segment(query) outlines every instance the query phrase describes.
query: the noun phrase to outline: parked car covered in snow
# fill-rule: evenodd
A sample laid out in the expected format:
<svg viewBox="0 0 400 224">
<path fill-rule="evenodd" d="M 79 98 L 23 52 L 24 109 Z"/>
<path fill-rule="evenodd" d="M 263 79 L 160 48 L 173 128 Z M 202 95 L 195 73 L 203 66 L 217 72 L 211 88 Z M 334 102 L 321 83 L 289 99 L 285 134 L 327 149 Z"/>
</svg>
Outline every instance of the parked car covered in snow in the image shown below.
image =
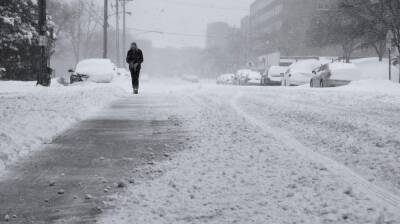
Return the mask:
<svg viewBox="0 0 400 224">
<path fill-rule="evenodd" d="M 222 74 L 224 75 L 220 75 L 217 79 L 216 83 L 222 85 L 230 85 L 234 84 L 234 82 L 235 74 Z"/>
<path fill-rule="evenodd" d="M 237 85 L 260 85 L 261 83 L 261 76 L 260 72 L 247 69 L 242 69 L 237 72 L 235 76 L 235 81 L 233 82 Z"/>
<path fill-rule="evenodd" d="M 314 76 L 313 71 L 317 68 L 321 66 L 321 62 L 315 59 L 308 59 L 310 60 L 305 60 L 299 61 L 291 65 L 286 71 L 282 80 L 282 85 L 285 86 L 296 86 L 308 84 L 313 76 Z"/>
<path fill-rule="evenodd" d="M 333 62 L 335 63 L 330 63 L 322 65 L 317 69 L 313 71 L 314 77 L 311 79 L 310 84 L 311 87 L 322 87 L 320 88 L 329 87 L 334 87 L 346 85 L 353 81 L 360 80 L 363 78 L 361 70 L 355 65 L 351 63 Z"/>
<path fill-rule="evenodd" d="M 280 86 L 282 82 L 282 79 L 285 73 L 288 69 L 288 67 L 284 66 L 272 66 L 263 74 L 262 81 L 262 85 L 271 86 L 275 86 L 279 85 Z"/>
<path fill-rule="evenodd" d="M 88 80 L 93 82 L 100 83 L 110 83 L 117 74 L 117 69 L 115 65 L 108 59 L 87 59 L 79 62 L 76 67 L 75 71 L 72 71 L 76 74 L 88 76 Z"/>
<path fill-rule="evenodd" d="M 187 74 L 183 74 L 181 77 L 181 79 L 189 82 L 195 83 L 199 83 L 199 81 L 200 81 L 198 76 L 194 75 Z"/>
</svg>

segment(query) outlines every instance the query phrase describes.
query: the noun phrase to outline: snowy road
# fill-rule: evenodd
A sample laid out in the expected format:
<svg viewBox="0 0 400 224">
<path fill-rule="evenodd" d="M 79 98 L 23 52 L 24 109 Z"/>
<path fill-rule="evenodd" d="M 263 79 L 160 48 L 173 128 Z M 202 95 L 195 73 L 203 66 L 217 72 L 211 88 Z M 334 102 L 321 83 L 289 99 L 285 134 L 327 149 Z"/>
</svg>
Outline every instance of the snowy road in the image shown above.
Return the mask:
<svg viewBox="0 0 400 224">
<path fill-rule="evenodd" d="M 400 89 L 397 84 L 379 83 L 380 88 L 371 88 L 368 82 L 357 83 L 348 87 L 329 89 L 218 86 L 206 83 L 194 84 L 160 82 L 143 84 L 143 93 L 138 97 L 129 96 L 119 100 L 90 120 L 82 122 L 59 137 L 51 144 L 16 166 L 9 178 L 0 183 L 3 200 L 9 202 L 0 206 L 1 215 L 19 213 L 14 223 L 23 223 L 33 217 L 49 222 L 86 223 L 96 220 L 101 223 L 154 223 L 158 224 L 183 223 L 308 223 L 356 223 L 365 224 L 400 223 L 400 136 Z M 109 186 L 114 181 L 131 179 L 135 181 L 122 191 Z M 53 179 L 57 180 L 55 188 L 45 186 Z M 62 187 L 66 191 L 61 197 L 55 193 Z M 93 199 L 85 200 L 85 194 L 93 195 Z M 128 90 L 129 81 L 121 86 Z M 19 192 L 27 192 L 25 200 Z M 100 208 L 101 214 L 92 208 Z"/>
<path fill-rule="evenodd" d="M 164 175 L 157 179 L 143 182 L 118 197 L 117 211 L 103 217 L 103 223 L 309 223 L 374 223 L 399 222 L 400 201 L 399 188 L 400 163 L 398 138 L 400 130 L 397 114 L 400 110 L 400 90 L 382 88 L 379 92 L 365 87 L 350 87 L 327 90 L 312 90 L 300 87 L 291 89 L 273 88 L 224 87 L 209 85 L 199 85 L 185 98 L 185 108 L 179 115 L 196 138 L 186 144 L 186 150 L 173 160 L 158 164 L 157 169 L 164 170 Z"/>
</svg>

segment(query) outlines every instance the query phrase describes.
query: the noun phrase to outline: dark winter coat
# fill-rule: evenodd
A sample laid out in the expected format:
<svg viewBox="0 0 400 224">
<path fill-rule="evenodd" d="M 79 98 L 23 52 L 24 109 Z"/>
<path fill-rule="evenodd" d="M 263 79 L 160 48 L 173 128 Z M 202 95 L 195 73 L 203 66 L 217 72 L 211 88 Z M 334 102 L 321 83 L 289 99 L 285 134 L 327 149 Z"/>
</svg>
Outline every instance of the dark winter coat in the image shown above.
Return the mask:
<svg viewBox="0 0 400 224">
<path fill-rule="evenodd" d="M 139 49 L 135 49 L 137 50 L 130 49 L 127 54 L 126 62 L 130 64 L 130 65 L 138 63 L 140 68 L 140 66 L 144 60 L 142 51 Z"/>
</svg>

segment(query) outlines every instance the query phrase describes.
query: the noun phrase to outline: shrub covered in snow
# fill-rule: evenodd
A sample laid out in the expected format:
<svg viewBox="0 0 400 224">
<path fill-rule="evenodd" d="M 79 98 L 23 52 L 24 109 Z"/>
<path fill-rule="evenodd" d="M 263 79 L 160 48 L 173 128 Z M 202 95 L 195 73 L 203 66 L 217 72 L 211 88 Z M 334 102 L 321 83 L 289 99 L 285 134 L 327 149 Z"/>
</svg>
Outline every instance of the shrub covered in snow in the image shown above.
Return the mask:
<svg viewBox="0 0 400 224">
<path fill-rule="evenodd" d="M 3 78 L 5 75 L 6 69 L 0 66 L 0 78 Z"/>
</svg>

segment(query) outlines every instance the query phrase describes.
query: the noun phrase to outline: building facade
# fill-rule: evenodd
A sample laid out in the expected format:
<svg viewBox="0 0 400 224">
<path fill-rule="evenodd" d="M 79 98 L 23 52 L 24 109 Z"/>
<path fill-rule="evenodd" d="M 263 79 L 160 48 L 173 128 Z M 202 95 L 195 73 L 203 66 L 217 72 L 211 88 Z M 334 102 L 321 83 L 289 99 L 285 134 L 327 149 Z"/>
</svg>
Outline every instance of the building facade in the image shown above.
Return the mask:
<svg viewBox="0 0 400 224">
<path fill-rule="evenodd" d="M 249 33 L 251 45 L 249 50 L 254 57 L 275 52 L 279 52 L 283 55 L 287 56 L 300 55 L 314 55 L 319 54 L 321 49 L 312 49 L 306 46 L 306 34 L 314 15 L 324 10 L 329 10 L 335 4 L 336 0 L 256 0 L 250 5 L 249 27 L 250 25 Z"/>
<path fill-rule="evenodd" d="M 215 22 L 207 25 L 207 29 L 206 34 L 207 38 L 206 39 L 206 48 L 208 49 L 217 48 L 225 46 L 227 41 L 226 41 L 230 34 L 231 30 L 231 28 L 228 23 L 222 22 Z"/>
</svg>

